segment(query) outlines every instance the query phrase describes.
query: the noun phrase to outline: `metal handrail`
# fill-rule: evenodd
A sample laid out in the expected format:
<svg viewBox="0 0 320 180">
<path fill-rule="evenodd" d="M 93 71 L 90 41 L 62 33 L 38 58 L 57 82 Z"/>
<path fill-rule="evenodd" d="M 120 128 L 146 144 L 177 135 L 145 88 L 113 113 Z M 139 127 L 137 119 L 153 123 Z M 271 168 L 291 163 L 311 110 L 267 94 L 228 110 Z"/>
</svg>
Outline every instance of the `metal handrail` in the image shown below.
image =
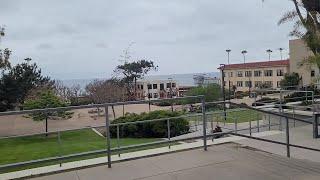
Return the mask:
<svg viewBox="0 0 320 180">
<path fill-rule="evenodd" d="M 129 105 L 136 104 L 143 104 L 155 102 L 168 101 L 173 101 L 187 99 L 198 99 L 200 100 L 205 97 L 202 95 L 198 95 L 200 96 L 189 96 L 173 98 L 164 99 L 146 100 L 136 101 L 118 102 L 112 103 L 92 104 L 88 105 L 72 106 L 62 107 L 50 108 L 38 109 L 28 110 L 16 111 L 12 111 L 0 112 L 0 116 L 12 115 L 25 114 L 36 113 L 43 112 L 62 111 L 66 111 L 79 109 L 92 108 L 111 106 Z"/>
<path fill-rule="evenodd" d="M 100 154 L 107 153 L 108 159 L 108 166 L 111 167 L 111 153 L 116 152 L 138 148 L 151 146 L 187 140 L 198 139 L 203 139 L 203 145 L 205 151 L 207 148 L 207 137 L 214 137 L 217 135 L 229 135 L 227 134 L 238 136 L 259 140 L 279 144 L 287 146 L 287 154 L 290 158 L 290 147 L 294 147 L 316 151 L 320 151 L 319 149 L 317 149 L 296 145 L 290 144 L 289 139 L 289 130 L 288 123 L 286 127 L 287 141 L 286 143 L 254 137 L 240 134 L 236 133 L 243 129 L 237 130 L 238 129 L 221 133 L 216 133 L 207 135 L 207 129 L 206 127 L 208 122 L 206 119 L 206 115 L 211 113 L 205 112 L 205 104 L 221 104 L 225 105 L 228 104 L 237 106 L 245 109 L 249 109 L 263 113 L 280 117 L 287 119 L 286 123 L 290 119 L 307 123 L 312 124 L 311 122 L 298 118 L 293 117 L 289 117 L 281 113 L 276 113 L 255 108 L 246 105 L 223 101 L 206 103 L 204 100 L 204 96 L 192 96 L 186 98 L 201 98 L 202 102 L 202 113 L 184 115 L 177 117 L 159 118 L 159 119 L 139 121 L 133 122 L 113 124 L 108 124 L 110 123 L 108 115 L 106 118 L 106 126 L 95 126 L 98 127 L 104 127 L 107 129 L 107 133 L 109 132 L 109 128 L 113 126 L 120 126 L 128 124 L 133 124 L 150 122 L 170 120 L 171 119 L 178 119 L 184 117 L 191 117 L 202 116 L 203 126 L 203 135 L 185 138 L 174 139 L 170 139 L 170 137 L 166 140 L 155 142 L 129 146 L 123 147 L 111 148 L 109 143 L 106 149 L 74 154 L 48 158 L 23 162 L 8 164 L 4 165 L 0 165 L 0 169 L 4 169 L 23 166 L 27 165 L 40 163 L 45 162 L 50 162 L 57 161 L 90 155 Z M 0 116 L 16 114 L 38 112 L 51 111 L 64 109 L 64 107 L 60 108 L 52 108 L 39 110 L 21 111 L 14 111 L 10 112 L 0 113 Z M 108 106 L 120 105 L 127 104 L 138 104 L 135 102 L 130 102 L 124 103 L 123 101 L 119 103 L 110 103 L 97 105 L 101 107 L 105 107 L 107 113 Z M 78 130 L 92 128 L 94 127 L 84 127 L 86 128 L 68 130 L 60 131 L 55 131 L 44 133 L 40 133 L 36 135 L 54 133 L 58 133 L 66 131 Z M 89 106 L 75 106 L 76 109 L 82 108 L 86 108 Z M 107 136 L 107 142 L 110 143 L 110 132 Z M 149 101 L 136 101 L 139 102 L 151 102 Z M 250 125 L 250 136 L 252 127 Z M 168 100 L 176 100 L 174 99 L 165 99 Z M 186 99 L 184 98 L 177 98 L 180 99 Z M 90 105 L 91 108 L 94 105 Z M 20 136 L 14 136 L 17 137 L 22 137 Z M 12 138 L 10 137 L 4 137 L 7 138 Z M 237 119 L 235 117 L 235 122 Z M 253 128 L 259 128 L 259 124 L 258 127 Z M 167 129 L 170 131 L 170 128 Z"/>
</svg>

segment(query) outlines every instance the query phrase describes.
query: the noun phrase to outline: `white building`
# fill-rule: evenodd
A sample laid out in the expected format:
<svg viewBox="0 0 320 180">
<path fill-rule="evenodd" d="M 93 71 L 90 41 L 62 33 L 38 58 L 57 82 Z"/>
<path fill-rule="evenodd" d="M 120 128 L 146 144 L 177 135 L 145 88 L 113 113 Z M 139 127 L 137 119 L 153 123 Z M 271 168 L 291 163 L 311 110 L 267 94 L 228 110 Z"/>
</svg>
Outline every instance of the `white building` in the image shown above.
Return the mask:
<svg viewBox="0 0 320 180">
<path fill-rule="evenodd" d="M 174 98 L 179 96 L 178 86 L 176 81 L 168 79 L 169 80 L 142 80 L 137 82 L 137 89 L 136 98 L 141 100 L 143 99 L 147 100 L 149 99 L 153 100 L 157 99 Z"/>
</svg>

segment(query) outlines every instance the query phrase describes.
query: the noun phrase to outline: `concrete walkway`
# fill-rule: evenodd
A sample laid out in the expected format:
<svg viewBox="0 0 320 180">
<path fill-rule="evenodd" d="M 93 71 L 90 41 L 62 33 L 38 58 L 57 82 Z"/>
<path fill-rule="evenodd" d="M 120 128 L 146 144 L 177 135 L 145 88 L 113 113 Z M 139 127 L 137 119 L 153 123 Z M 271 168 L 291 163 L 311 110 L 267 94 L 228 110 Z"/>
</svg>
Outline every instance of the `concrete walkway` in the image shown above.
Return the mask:
<svg viewBox="0 0 320 180">
<path fill-rule="evenodd" d="M 305 125 L 307 126 L 302 126 L 294 128 L 290 128 L 290 143 L 293 144 L 300 145 L 312 148 L 319 149 L 320 149 L 320 139 L 313 139 L 312 130 L 312 125 Z M 271 143 L 265 142 L 249 139 L 242 139 L 244 140 L 236 141 L 236 142 L 241 144 L 244 146 L 248 146 L 265 151 L 275 154 L 286 156 L 286 146 Z M 318 152 L 307 150 L 295 148 L 291 148 L 291 157 L 297 158 L 300 159 L 308 160 L 316 162 L 320 162 L 320 153 Z M 286 142 L 286 136 L 284 131 L 280 133 L 268 136 L 263 137 L 267 139 L 283 142 Z"/>
<path fill-rule="evenodd" d="M 35 180 L 93 180 L 144 180 L 210 180 L 214 179 L 223 180 L 237 179 L 250 180 L 262 179 L 283 180 L 293 180 L 297 179 L 310 180 L 318 180 L 320 176 L 320 163 L 303 162 L 261 152 L 254 151 L 247 149 L 240 148 L 234 143 L 210 147 L 206 153 L 201 149 L 187 151 L 130 161 L 114 164 L 112 168 L 108 170 L 107 166 L 102 166 L 79 170 L 43 177 L 35 178 Z"/>
</svg>

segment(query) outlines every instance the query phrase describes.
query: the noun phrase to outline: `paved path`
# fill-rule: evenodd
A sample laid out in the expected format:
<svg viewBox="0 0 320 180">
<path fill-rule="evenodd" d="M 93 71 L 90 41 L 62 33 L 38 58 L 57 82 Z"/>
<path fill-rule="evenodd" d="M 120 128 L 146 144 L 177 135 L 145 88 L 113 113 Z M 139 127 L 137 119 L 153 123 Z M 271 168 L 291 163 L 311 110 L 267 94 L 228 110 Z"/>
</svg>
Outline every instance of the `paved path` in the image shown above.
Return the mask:
<svg viewBox="0 0 320 180">
<path fill-rule="evenodd" d="M 301 145 L 317 149 L 320 149 L 320 139 L 313 139 L 312 130 L 312 125 L 305 125 L 307 126 L 302 126 L 294 128 L 290 128 L 290 143 L 292 144 Z M 244 139 L 236 142 L 239 143 L 245 146 L 249 146 L 255 148 L 272 153 L 280 155 L 286 156 L 286 146 L 271 143 L 254 140 L 248 139 Z M 306 159 L 311 161 L 320 162 L 320 153 L 318 152 L 307 150 L 295 148 L 291 148 L 291 156 L 295 158 L 302 159 Z M 286 142 L 286 137 L 285 132 L 281 132 L 281 133 L 265 136 L 263 138 L 282 142 Z"/>
<path fill-rule="evenodd" d="M 129 179 L 142 180 L 207 180 L 217 179 L 222 180 L 237 179 L 250 180 L 263 179 L 284 180 L 289 179 L 318 180 L 320 176 L 320 163 L 315 163 L 290 159 L 261 152 L 256 152 L 251 150 L 240 148 L 234 144 L 228 144 L 210 147 L 206 153 L 201 149 L 194 150 L 148 158 L 136 160 L 114 164 L 110 170 L 106 166 L 102 166 L 79 170 L 43 177 L 35 178 L 35 180 L 93 180 L 125 180 Z"/>
</svg>

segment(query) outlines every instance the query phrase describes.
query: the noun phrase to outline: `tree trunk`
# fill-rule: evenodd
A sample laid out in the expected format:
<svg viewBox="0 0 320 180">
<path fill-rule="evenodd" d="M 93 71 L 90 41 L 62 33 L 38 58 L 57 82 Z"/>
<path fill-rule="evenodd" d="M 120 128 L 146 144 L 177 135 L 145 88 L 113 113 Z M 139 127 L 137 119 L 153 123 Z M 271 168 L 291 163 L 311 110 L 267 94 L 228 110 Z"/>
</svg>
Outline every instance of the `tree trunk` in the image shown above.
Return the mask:
<svg viewBox="0 0 320 180">
<path fill-rule="evenodd" d="M 114 106 L 113 104 L 112 107 L 112 108 L 114 119 L 116 119 L 115 111 Z"/>
</svg>

